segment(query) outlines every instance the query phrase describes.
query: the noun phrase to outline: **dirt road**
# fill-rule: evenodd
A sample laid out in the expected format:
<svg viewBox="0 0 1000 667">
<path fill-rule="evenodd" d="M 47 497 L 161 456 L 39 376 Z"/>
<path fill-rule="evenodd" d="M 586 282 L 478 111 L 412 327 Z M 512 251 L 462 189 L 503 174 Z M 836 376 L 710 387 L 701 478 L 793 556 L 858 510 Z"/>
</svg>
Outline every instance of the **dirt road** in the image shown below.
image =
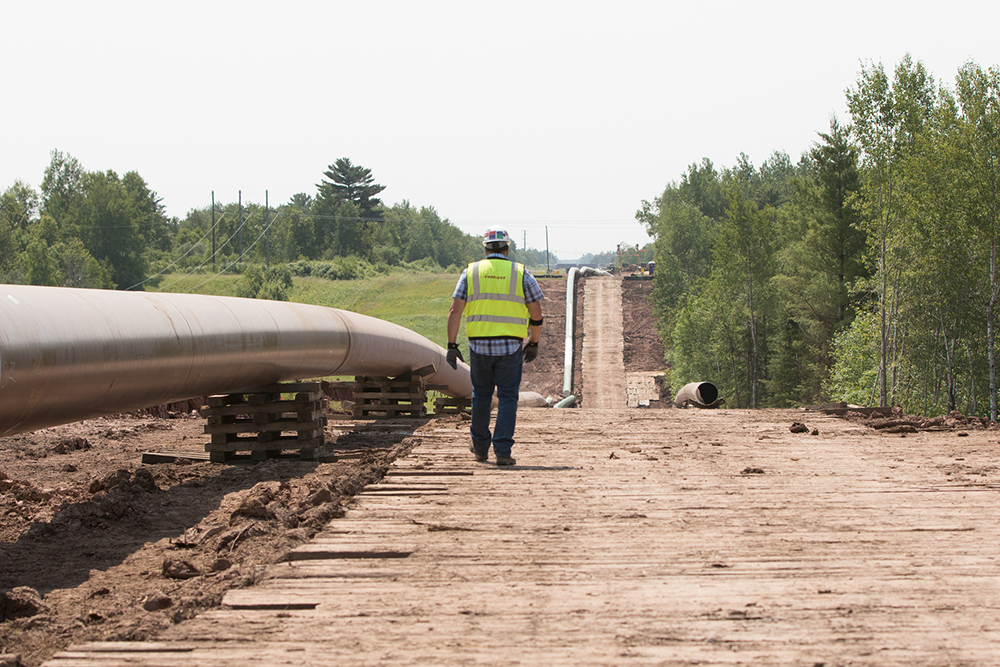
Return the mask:
<svg viewBox="0 0 1000 667">
<path fill-rule="evenodd" d="M 583 369 L 585 391 L 580 406 L 587 408 L 620 408 L 626 406 L 626 380 L 623 356 L 622 299 L 621 278 L 610 277 L 592 277 L 587 280 L 583 305 L 586 316 L 584 321 Z"/>
<path fill-rule="evenodd" d="M 90 645 L 61 654 L 48 665 L 429 665 L 512 664 L 550 665 L 687 664 L 802 665 L 1000 665 L 1000 627 L 997 499 L 995 434 L 926 433 L 908 437 L 881 435 L 842 419 L 816 415 L 806 419 L 816 435 L 790 433 L 793 411 L 535 410 L 519 421 L 518 466 L 508 471 L 470 460 L 464 423 L 456 418 L 431 422 L 415 434 L 412 454 L 395 462 L 384 480 L 359 495 L 344 518 L 333 521 L 317 538 L 293 551 L 287 562 L 270 567 L 259 585 L 227 593 L 223 607 L 169 628 L 155 643 Z"/>
</svg>

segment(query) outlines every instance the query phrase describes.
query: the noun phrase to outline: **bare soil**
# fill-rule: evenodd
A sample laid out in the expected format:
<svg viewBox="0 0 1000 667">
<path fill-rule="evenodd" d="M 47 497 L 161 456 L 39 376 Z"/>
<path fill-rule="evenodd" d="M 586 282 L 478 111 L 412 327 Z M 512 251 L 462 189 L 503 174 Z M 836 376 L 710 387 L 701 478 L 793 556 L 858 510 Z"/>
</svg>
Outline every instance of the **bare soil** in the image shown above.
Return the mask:
<svg viewBox="0 0 1000 667">
<path fill-rule="evenodd" d="M 622 280 L 624 357 L 625 368 L 628 373 L 662 371 L 665 367 L 665 360 L 664 348 L 659 336 L 655 320 L 653 316 L 651 299 L 653 283 L 651 277 L 627 279 Z"/>
<path fill-rule="evenodd" d="M 342 514 L 344 502 L 368 484 L 381 478 L 390 462 L 406 447 L 405 436 L 387 427 L 337 436 L 338 462 L 321 463 L 290 457 L 257 462 L 246 460 L 223 464 L 187 460 L 143 466 L 140 458 L 143 451 L 204 452 L 203 420 L 188 413 L 173 420 L 126 414 L 43 430 L 0 440 L 0 619 L 0 653 L 20 654 L 22 665 L 36 665 L 70 643 L 97 640 L 142 640 L 152 638 L 168 626 L 219 604 L 224 591 L 253 584 L 262 567 L 279 559 L 287 550 L 310 538 L 330 520 Z"/>
<path fill-rule="evenodd" d="M 257 462 L 248 459 L 221 463 L 178 458 L 173 462 L 142 465 L 142 452 L 204 453 L 204 422 L 188 404 L 64 425 L 0 440 L 0 654 L 18 654 L 22 665 L 34 667 L 69 645 L 90 641 L 151 640 L 176 623 L 218 606 L 225 591 L 253 585 L 267 565 L 278 561 L 293 548 L 309 540 L 332 519 L 341 516 L 351 497 L 383 476 L 391 463 L 415 445 L 410 434 L 428 421 L 415 419 L 357 423 L 331 420 L 327 436 L 339 458 L 335 463 L 304 461 L 292 456 Z M 560 279 L 542 280 L 545 326 L 537 360 L 525 366 L 522 389 L 558 399 L 563 395 L 566 283 Z M 625 371 L 661 370 L 663 358 L 648 302 L 650 281 L 624 281 Z M 574 392 L 581 393 L 582 309 L 576 309 Z M 461 419 L 443 416 L 438 422 Z"/>
</svg>

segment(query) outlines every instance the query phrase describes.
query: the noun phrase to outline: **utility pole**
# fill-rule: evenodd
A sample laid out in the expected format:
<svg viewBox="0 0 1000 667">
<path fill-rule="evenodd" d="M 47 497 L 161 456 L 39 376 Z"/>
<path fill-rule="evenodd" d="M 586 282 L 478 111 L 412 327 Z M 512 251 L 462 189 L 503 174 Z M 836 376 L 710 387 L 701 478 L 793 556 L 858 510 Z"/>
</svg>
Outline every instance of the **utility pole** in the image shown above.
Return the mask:
<svg viewBox="0 0 1000 667">
<path fill-rule="evenodd" d="M 547 224 L 545 228 L 546 248 L 546 275 L 548 276 L 551 272 L 549 264 L 549 257 L 550 259 L 549 250 L 549 245 Z"/>
<path fill-rule="evenodd" d="M 216 248 L 216 210 L 214 196 L 214 189 L 211 194 L 212 206 L 212 263 L 213 269 L 215 268 Z"/>
<path fill-rule="evenodd" d="M 526 231 L 527 230 L 523 231 L 523 237 L 522 252 L 526 251 Z M 525 260 L 526 262 L 526 258 L 525 256 Z"/>
<path fill-rule="evenodd" d="M 266 244 L 266 268 L 269 269 L 270 236 L 270 223 L 268 219 L 269 215 L 268 196 L 268 191 L 265 189 L 265 217 L 264 215 L 265 222 Z"/>
<path fill-rule="evenodd" d="M 241 264 L 243 260 L 243 227 L 242 214 L 241 191 L 240 189 L 238 192 L 238 220 L 239 242 L 239 260 Z"/>
</svg>

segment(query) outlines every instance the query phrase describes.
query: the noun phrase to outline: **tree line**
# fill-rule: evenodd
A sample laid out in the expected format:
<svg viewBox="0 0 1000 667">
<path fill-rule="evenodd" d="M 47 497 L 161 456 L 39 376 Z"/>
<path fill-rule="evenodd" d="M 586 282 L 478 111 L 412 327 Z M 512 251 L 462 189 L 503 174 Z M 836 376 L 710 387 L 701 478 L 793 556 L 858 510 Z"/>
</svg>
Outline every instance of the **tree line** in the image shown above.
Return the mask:
<svg viewBox="0 0 1000 667">
<path fill-rule="evenodd" d="M 8 283 L 126 289 L 156 288 L 163 273 L 242 273 L 241 294 L 266 298 L 285 298 L 291 275 L 350 280 L 393 270 L 454 271 L 482 257 L 481 237 L 464 233 L 429 206 L 416 208 L 407 201 L 387 206 L 378 196 L 386 186 L 375 183 L 370 170 L 341 157 L 328 167 L 313 194 L 299 193 L 275 207 L 250 201 L 220 202 L 190 211 L 184 219 L 168 217 L 158 195 L 135 170 L 123 174 L 87 171 L 77 158 L 55 150 L 44 173 L 40 192 L 19 180 L 0 194 L 0 279 Z M 514 258 L 531 266 L 546 266 L 545 251 L 514 248 Z"/>
<path fill-rule="evenodd" d="M 758 167 L 742 154 L 734 167 L 718 169 L 708 159 L 692 165 L 654 201 L 644 201 L 636 216 L 655 239 L 654 299 L 676 387 L 688 381 L 714 381 L 732 407 L 794 406 L 840 400 L 863 405 L 895 405 L 926 414 L 957 410 L 997 420 L 995 324 L 1000 278 L 997 274 L 997 252 L 1000 241 L 1000 70 L 968 63 L 958 71 L 953 87 L 937 83 L 922 64 L 906 55 L 890 73 L 880 64 L 864 64 L 854 85 L 845 92 L 851 121 L 843 126 L 835 119 L 795 164 L 784 152 L 775 152 Z"/>
</svg>

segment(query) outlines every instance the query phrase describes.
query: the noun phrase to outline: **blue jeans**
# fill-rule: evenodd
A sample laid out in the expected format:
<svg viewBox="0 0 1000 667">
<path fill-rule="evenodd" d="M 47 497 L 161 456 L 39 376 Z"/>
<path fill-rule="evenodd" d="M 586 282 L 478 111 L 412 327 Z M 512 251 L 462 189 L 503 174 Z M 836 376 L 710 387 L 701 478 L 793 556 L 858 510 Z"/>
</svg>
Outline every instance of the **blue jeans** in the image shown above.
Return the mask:
<svg viewBox="0 0 1000 667">
<path fill-rule="evenodd" d="M 471 437 L 478 456 L 486 456 L 492 443 L 496 457 L 510 457 L 514 439 L 517 407 L 522 371 L 522 350 L 503 356 L 492 356 L 482 355 L 470 350 L 470 367 L 473 390 L 471 414 Z M 489 432 L 494 387 L 498 397 L 498 411 L 493 433 Z"/>
</svg>

